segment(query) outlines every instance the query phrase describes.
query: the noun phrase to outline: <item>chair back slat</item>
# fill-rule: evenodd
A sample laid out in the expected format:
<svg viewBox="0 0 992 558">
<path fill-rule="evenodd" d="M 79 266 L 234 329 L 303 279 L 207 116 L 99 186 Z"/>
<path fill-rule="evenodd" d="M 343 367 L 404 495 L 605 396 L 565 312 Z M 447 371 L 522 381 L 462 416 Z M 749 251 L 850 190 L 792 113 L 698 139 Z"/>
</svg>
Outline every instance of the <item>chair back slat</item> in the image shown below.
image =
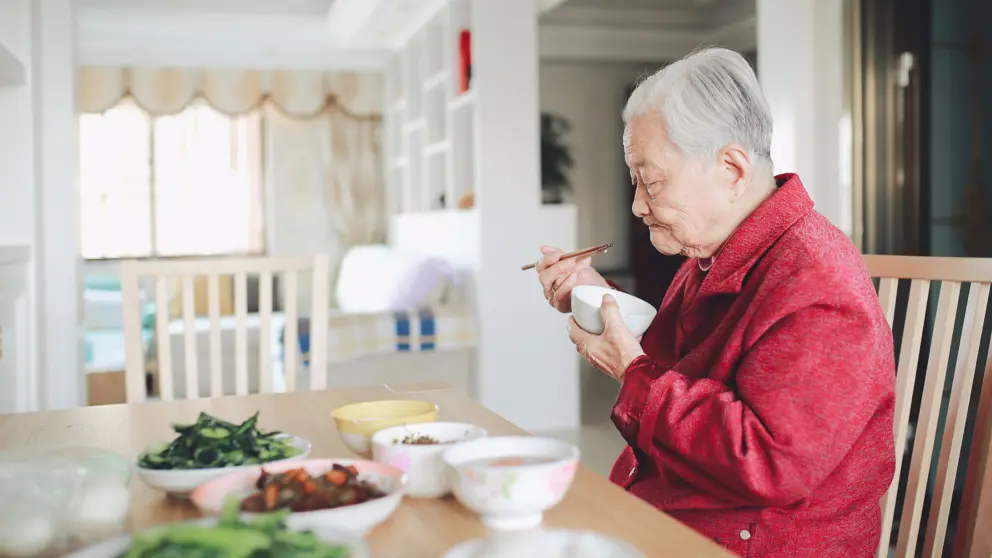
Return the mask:
<svg viewBox="0 0 992 558">
<path fill-rule="evenodd" d="M 899 280 L 895 278 L 881 278 L 879 282 L 879 292 L 878 294 L 880 303 L 887 322 L 891 329 L 894 324 L 894 320 L 897 302 L 897 295 Z"/>
<path fill-rule="evenodd" d="M 268 271 L 262 271 L 259 276 L 259 346 L 260 393 L 273 393 L 273 386 L 271 364 L 272 347 L 269 342 L 271 338 L 272 290 L 272 273 Z"/>
<path fill-rule="evenodd" d="M 187 398 L 199 398 L 198 380 L 199 376 L 197 368 L 197 333 L 195 318 L 195 304 L 194 277 L 189 274 L 184 274 L 181 281 L 182 299 L 182 312 L 184 327 L 184 350 L 185 378 Z"/>
<path fill-rule="evenodd" d="M 167 278 L 163 276 L 155 277 L 156 323 L 156 336 L 157 346 L 156 350 L 157 374 L 160 397 L 165 401 L 171 401 L 174 397 L 173 380 L 171 362 L 171 349 L 169 323 L 169 303 Z"/>
<path fill-rule="evenodd" d="M 883 498 L 882 529 L 878 557 L 888 558 L 890 537 L 898 498 L 898 482 L 902 468 L 902 460 L 909 435 L 910 412 L 923 336 L 926 312 L 930 289 L 930 281 L 917 279 L 911 281 L 900 354 L 895 381 L 894 435 L 896 455 L 894 481 Z"/>
<path fill-rule="evenodd" d="M 142 281 L 148 280 L 156 308 L 154 324 L 155 367 L 150 371 L 157 381 L 159 398 L 166 400 L 224 395 L 233 379 L 233 394 L 244 395 L 253 390 L 268 394 L 282 388 L 274 382 L 281 370 L 288 391 L 302 387 L 318 389 L 326 388 L 329 279 L 329 260 L 325 254 L 311 257 L 283 258 L 254 258 L 131 260 L 122 263 L 122 305 L 124 316 L 127 402 L 142 401 L 147 398 L 145 348 L 141 311 L 142 302 L 141 289 Z M 299 386 L 298 300 L 300 272 L 311 272 L 312 280 L 310 323 L 309 385 Z M 221 276 L 233 281 L 233 317 L 222 316 Z M 274 312 L 273 288 L 277 277 L 285 279 L 283 324 Z M 258 277 L 257 314 L 248 312 L 248 276 Z M 202 310 L 197 306 L 198 286 L 206 285 L 206 314 L 209 330 L 203 325 Z M 181 359 L 172 353 L 172 332 L 182 325 Z M 274 336 L 282 325 L 282 363 L 275 359 Z M 169 304 L 174 297 L 178 303 L 179 321 L 173 322 Z M 184 368 L 174 371 L 173 359 Z M 257 379 L 254 364 L 250 362 L 258 358 Z M 200 360 L 202 349 L 207 348 L 207 356 Z M 205 341 L 198 338 L 204 333 L 209 336 Z M 258 347 L 251 346 L 257 335 Z M 174 372 L 180 375 L 174 382 Z"/>
<path fill-rule="evenodd" d="M 899 517 L 895 543 L 895 558 L 935 558 L 945 555 L 946 543 L 951 543 L 953 557 L 972 558 L 992 556 L 992 533 L 981 528 L 992 521 L 992 474 L 988 469 L 989 440 L 992 433 L 992 382 L 978 366 L 988 342 L 986 316 L 989 306 L 992 260 L 961 258 L 938 258 L 864 255 L 870 276 L 879 279 L 879 300 L 884 316 L 894 331 L 900 331 L 894 424 L 896 463 L 895 479 L 881 502 L 883 531 L 876 557 L 888 558 L 895 516 Z M 950 528 L 959 469 L 966 458 L 965 476 L 956 529 Z M 901 281 L 910 282 L 903 319 L 899 318 Z M 970 414 L 976 380 L 982 386 L 976 409 Z M 917 371 L 924 346 L 928 349 L 923 370 Z M 912 427 L 914 395 L 920 403 Z M 901 477 L 906 476 L 903 497 L 898 493 Z M 917 377 L 922 375 L 922 393 L 916 393 Z M 902 469 L 905 454 L 910 453 L 905 475 Z M 966 436 L 970 425 L 975 427 L 969 440 Z M 973 413 L 975 419 L 973 426 L 967 420 Z M 936 295 L 930 297 L 931 288 L 937 287 Z M 906 451 L 912 437 L 911 453 Z M 986 371 L 991 363 L 982 362 Z M 936 313 L 929 315 L 935 303 Z"/>
<path fill-rule="evenodd" d="M 284 367 L 284 373 L 287 391 L 295 391 L 297 384 L 298 362 L 297 358 L 298 348 L 298 316 L 297 307 L 298 285 L 298 275 L 296 271 L 290 271 L 285 274 L 285 295 L 284 308 L 285 324 L 283 341 Z"/>
<path fill-rule="evenodd" d="M 314 261 L 314 277 L 326 278 L 322 281 L 312 280 L 312 297 L 314 308 L 324 308 L 324 319 L 311 319 L 309 336 L 310 342 L 310 351 L 309 366 L 311 390 L 322 390 L 327 388 L 328 334 L 328 322 L 326 309 L 329 303 L 329 281 L 325 280 L 329 275 L 329 261 L 325 256 Z"/>
<path fill-rule="evenodd" d="M 210 380 L 210 397 L 217 397 L 223 394 L 223 362 L 220 320 L 220 278 L 218 274 L 214 273 L 208 275 L 208 316 L 210 324 L 209 342 Z"/>
<path fill-rule="evenodd" d="M 247 327 L 247 276 L 245 272 L 237 272 L 234 277 L 235 293 L 235 315 L 236 319 L 235 328 L 235 395 L 245 395 L 249 393 L 248 382 L 248 350 Z"/>
</svg>

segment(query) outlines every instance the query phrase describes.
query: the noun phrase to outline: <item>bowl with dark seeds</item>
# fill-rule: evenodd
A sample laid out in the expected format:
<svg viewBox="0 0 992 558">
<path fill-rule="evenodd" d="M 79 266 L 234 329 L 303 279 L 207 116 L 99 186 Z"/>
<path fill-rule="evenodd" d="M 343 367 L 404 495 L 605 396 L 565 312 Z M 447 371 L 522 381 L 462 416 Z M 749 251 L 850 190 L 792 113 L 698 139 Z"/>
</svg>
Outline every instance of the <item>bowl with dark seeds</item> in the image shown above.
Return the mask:
<svg viewBox="0 0 992 558">
<path fill-rule="evenodd" d="M 451 493 L 450 475 L 442 457 L 446 451 L 462 443 L 486 437 L 486 430 L 474 424 L 450 422 L 434 422 L 399 426 L 381 430 L 372 437 L 373 460 L 389 465 L 407 473 L 407 495 L 416 498 L 439 498 Z"/>
</svg>

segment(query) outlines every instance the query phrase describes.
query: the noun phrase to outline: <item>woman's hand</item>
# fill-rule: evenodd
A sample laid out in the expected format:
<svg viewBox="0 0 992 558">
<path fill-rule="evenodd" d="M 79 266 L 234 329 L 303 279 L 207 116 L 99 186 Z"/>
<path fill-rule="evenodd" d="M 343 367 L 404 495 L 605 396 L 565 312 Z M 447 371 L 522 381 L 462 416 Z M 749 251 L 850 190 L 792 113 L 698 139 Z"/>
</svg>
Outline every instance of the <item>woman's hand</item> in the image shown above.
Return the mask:
<svg viewBox="0 0 992 558">
<path fill-rule="evenodd" d="M 563 252 L 557 248 L 542 245 L 541 250 L 543 256 L 536 266 L 538 277 L 544 291 L 545 297 L 552 307 L 563 313 L 571 312 L 571 302 L 570 297 L 572 288 L 578 285 L 595 285 L 609 287 L 608 283 L 591 265 L 591 256 L 560 260 Z"/>
<path fill-rule="evenodd" d="M 610 294 L 605 294 L 601 307 L 601 314 L 605 332 L 598 336 L 587 332 L 578 325 L 573 317 L 569 317 L 569 336 L 579 353 L 595 367 L 617 380 L 622 382 L 626 370 L 634 359 L 645 354 L 640 345 L 640 338 L 636 338 L 624 323 L 615 299 Z"/>
</svg>

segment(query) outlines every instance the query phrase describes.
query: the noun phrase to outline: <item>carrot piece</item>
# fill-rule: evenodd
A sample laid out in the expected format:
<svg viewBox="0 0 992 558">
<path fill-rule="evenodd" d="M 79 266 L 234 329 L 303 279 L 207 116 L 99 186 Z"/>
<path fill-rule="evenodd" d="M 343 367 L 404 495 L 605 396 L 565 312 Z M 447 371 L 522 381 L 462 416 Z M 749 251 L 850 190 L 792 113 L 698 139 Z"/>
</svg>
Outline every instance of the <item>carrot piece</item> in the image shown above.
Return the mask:
<svg viewBox="0 0 992 558">
<path fill-rule="evenodd" d="M 265 504 L 266 508 L 270 510 L 274 509 L 278 501 L 278 497 L 280 489 L 277 485 L 273 483 L 265 487 L 264 496 Z"/>
<path fill-rule="evenodd" d="M 317 485 L 312 479 L 308 479 L 304 484 L 303 482 L 302 490 L 304 494 L 311 494 L 317 491 Z"/>
<path fill-rule="evenodd" d="M 344 471 L 336 470 L 331 470 L 326 473 L 325 477 L 327 481 L 336 486 L 343 486 L 347 483 L 348 479 L 348 475 Z"/>
</svg>

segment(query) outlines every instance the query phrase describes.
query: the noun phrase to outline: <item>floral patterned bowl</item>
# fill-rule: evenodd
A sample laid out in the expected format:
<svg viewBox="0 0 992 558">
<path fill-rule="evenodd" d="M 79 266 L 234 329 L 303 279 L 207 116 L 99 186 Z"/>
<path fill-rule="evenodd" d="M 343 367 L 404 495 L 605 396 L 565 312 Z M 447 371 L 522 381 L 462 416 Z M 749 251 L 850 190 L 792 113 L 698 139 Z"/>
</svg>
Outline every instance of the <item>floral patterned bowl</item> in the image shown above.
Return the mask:
<svg viewBox="0 0 992 558">
<path fill-rule="evenodd" d="M 488 437 L 457 445 L 445 453 L 444 460 L 450 467 L 453 492 L 462 504 L 480 514 L 482 522 L 491 530 L 513 530 L 534 528 L 543 521 L 543 512 L 559 504 L 570 487 L 578 468 L 579 449 L 572 445 L 552 438 L 530 437 Z"/>
<path fill-rule="evenodd" d="M 487 433 L 485 429 L 471 424 L 451 422 L 435 422 L 399 426 L 378 431 L 372 438 L 373 460 L 396 468 L 408 474 L 406 495 L 416 498 L 439 498 L 451 493 L 451 483 L 443 457 L 445 451 L 457 444 L 485 437 Z"/>
</svg>

